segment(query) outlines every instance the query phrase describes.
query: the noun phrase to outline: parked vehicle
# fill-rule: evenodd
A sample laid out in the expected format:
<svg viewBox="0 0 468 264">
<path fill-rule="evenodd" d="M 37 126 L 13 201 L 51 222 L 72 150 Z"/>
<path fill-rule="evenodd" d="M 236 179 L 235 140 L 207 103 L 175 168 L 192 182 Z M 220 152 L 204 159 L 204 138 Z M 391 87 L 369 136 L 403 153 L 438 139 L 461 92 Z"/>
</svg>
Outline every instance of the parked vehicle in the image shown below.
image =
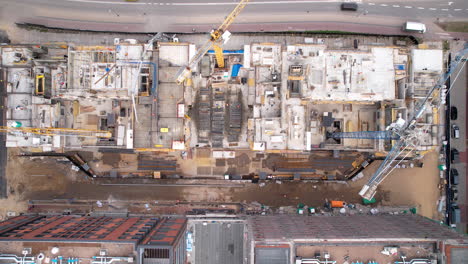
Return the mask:
<svg viewBox="0 0 468 264">
<path fill-rule="evenodd" d="M 451 202 L 457 202 L 458 200 L 458 188 L 457 190 L 456 186 L 452 186 L 451 190 L 450 188 L 449 197 Z"/>
<path fill-rule="evenodd" d="M 456 163 L 460 162 L 459 151 L 456 149 L 452 149 L 451 152 L 451 161 L 452 163 Z"/>
<path fill-rule="evenodd" d="M 452 224 L 456 224 L 461 222 L 461 214 L 459 206 L 455 203 L 454 202 L 451 206 L 451 219 L 450 219 Z"/>
<path fill-rule="evenodd" d="M 450 183 L 453 185 L 458 185 L 459 183 L 459 174 L 457 169 L 452 168 L 450 171 Z"/>
<path fill-rule="evenodd" d="M 456 139 L 459 139 L 460 135 L 459 127 L 456 125 L 452 125 L 452 137 Z"/>
<path fill-rule="evenodd" d="M 409 21 L 405 23 L 403 27 L 403 31 L 409 32 L 413 32 L 424 33 L 426 32 L 426 28 L 425 24 L 417 22 L 409 22 Z"/>
<path fill-rule="evenodd" d="M 341 6 L 341 10 L 344 11 L 357 11 L 358 9 L 358 4 L 354 2 L 348 2 L 346 3 L 342 3 Z"/>
<path fill-rule="evenodd" d="M 450 116 L 451 120 L 457 120 L 458 116 L 458 111 L 457 107 L 453 106 L 450 109 Z"/>
</svg>

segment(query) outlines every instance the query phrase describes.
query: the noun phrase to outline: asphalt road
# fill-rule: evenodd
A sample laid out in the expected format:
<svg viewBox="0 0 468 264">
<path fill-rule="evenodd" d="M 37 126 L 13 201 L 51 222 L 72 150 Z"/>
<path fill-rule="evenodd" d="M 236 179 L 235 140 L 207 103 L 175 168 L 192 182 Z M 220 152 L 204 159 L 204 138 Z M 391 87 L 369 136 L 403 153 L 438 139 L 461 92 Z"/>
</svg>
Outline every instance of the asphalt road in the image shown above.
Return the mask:
<svg viewBox="0 0 468 264">
<path fill-rule="evenodd" d="M 7 150 L 5 146 L 5 135 L 2 133 L 0 133 L 0 198 L 7 198 L 7 184 L 5 172 L 7 159 Z M 4 79 L 4 73 L 3 69 L 0 69 L 0 126 L 3 126 L 5 121 L 4 105 L 5 99 L 4 95 L 6 94 L 6 91 Z"/>
<path fill-rule="evenodd" d="M 450 104 L 458 109 L 458 116 L 457 120 L 451 120 L 450 126 L 457 125 L 460 130 L 460 136 L 458 139 L 451 137 L 450 144 L 452 149 L 455 148 L 460 152 L 460 162 L 451 164 L 451 168 L 457 169 L 459 174 L 459 184 L 453 186 L 458 192 L 458 200 L 453 202 L 457 203 L 461 210 L 461 223 L 457 224 L 457 228 L 460 232 L 465 233 L 467 229 L 468 217 L 467 184 L 467 169 L 468 157 L 466 141 L 467 137 L 467 127 L 468 123 L 466 114 L 468 109 L 466 106 L 468 94 L 467 89 L 467 76 L 468 72 L 466 64 L 461 70 L 460 75 L 457 70 L 451 79 Z"/>
<path fill-rule="evenodd" d="M 123 0 L 18 0 L 12 1 L 0 0 L 2 10 L 1 23 L 24 22 L 56 27 L 134 32 L 184 32 L 201 31 L 217 26 L 239 1 L 235 0 L 142 0 L 135 2 L 127 2 Z M 371 0 L 358 1 L 360 6 L 358 12 L 344 12 L 339 10 L 341 1 L 329 0 L 252 0 L 234 23 L 239 31 L 255 31 L 262 30 L 267 31 L 284 30 L 284 24 L 288 25 L 286 30 L 315 30 L 314 24 L 322 24 L 332 22 L 337 23 L 336 30 L 346 28 L 347 22 L 381 26 L 386 25 L 400 27 L 405 20 L 419 21 L 430 24 L 428 31 L 442 32 L 440 28 L 430 25 L 438 19 L 468 19 L 468 1 L 463 0 L 443 1 L 428 0 L 394 1 Z"/>
</svg>

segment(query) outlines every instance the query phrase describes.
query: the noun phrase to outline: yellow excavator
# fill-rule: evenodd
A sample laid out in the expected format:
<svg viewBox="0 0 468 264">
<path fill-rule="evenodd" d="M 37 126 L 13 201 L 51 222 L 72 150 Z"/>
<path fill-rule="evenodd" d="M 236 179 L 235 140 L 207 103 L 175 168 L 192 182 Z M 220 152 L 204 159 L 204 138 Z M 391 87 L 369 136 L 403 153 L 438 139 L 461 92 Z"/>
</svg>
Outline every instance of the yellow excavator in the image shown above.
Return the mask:
<svg viewBox="0 0 468 264">
<path fill-rule="evenodd" d="M 219 68 L 224 68 L 224 60 L 223 51 L 221 47 L 228 39 L 231 33 L 227 30 L 237 16 L 244 8 L 250 0 L 241 0 L 234 10 L 229 14 L 221 25 L 210 33 L 211 38 L 202 46 L 198 49 L 197 53 L 193 56 L 189 62 L 189 64 L 180 68 L 176 75 L 176 83 L 181 84 L 185 81 L 190 74 L 192 69 L 197 65 L 210 48 L 214 48 L 217 63 Z"/>
</svg>

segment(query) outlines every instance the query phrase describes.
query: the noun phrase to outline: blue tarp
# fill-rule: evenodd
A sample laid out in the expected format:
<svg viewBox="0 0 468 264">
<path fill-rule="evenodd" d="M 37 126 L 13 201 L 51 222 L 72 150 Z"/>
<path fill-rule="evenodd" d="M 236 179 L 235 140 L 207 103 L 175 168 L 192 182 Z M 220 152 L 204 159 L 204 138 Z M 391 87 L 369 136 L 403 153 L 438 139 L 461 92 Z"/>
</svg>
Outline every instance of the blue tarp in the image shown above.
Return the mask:
<svg viewBox="0 0 468 264">
<path fill-rule="evenodd" d="M 231 76 L 233 77 L 237 77 L 240 69 L 243 65 L 239 64 L 234 64 L 232 70 Z"/>
<path fill-rule="evenodd" d="M 397 64 L 396 66 L 395 64 L 395 69 L 398 70 L 405 70 L 405 65 L 403 64 Z"/>
</svg>

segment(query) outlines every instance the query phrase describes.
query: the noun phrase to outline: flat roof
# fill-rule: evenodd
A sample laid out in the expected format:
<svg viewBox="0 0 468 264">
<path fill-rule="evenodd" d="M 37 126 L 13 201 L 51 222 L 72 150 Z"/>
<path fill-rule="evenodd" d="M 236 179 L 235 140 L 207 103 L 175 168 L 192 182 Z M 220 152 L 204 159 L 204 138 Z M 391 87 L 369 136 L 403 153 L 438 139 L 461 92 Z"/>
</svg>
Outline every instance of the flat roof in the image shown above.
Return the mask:
<svg viewBox="0 0 468 264">
<path fill-rule="evenodd" d="M 431 71 L 442 72 L 443 68 L 443 50 L 419 49 L 414 49 L 411 51 L 412 59 L 412 67 L 413 71 Z"/>
<path fill-rule="evenodd" d="M 244 241 L 244 223 L 234 222 L 211 222 L 204 222 L 206 223 L 199 222 L 194 224 L 194 235 L 195 263 L 213 264 L 217 264 L 221 263 L 226 264 L 240 264 L 244 263 L 243 259 Z"/>
<path fill-rule="evenodd" d="M 411 239 L 420 239 L 424 240 L 431 239 L 437 240 L 454 239 L 463 239 L 464 237 L 447 227 L 423 217 L 415 215 L 350 215 L 326 216 L 322 215 L 312 216 L 284 215 L 277 215 L 273 216 L 251 216 L 248 220 L 255 241 L 282 240 L 280 241 L 291 240 L 337 239 L 388 239 L 392 240 Z"/>
</svg>

